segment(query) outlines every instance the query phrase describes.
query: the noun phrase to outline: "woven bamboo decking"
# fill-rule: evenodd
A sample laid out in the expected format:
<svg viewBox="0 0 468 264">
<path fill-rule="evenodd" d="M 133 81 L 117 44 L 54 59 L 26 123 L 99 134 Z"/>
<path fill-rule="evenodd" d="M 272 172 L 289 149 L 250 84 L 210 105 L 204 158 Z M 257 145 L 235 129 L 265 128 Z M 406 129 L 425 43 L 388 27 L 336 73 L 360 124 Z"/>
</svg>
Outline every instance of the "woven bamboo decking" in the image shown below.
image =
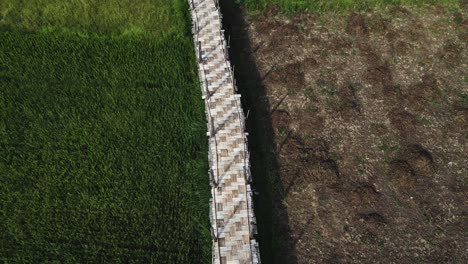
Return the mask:
<svg viewBox="0 0 468 264">
<path fill-rule="evenodd" d="M 247 144 L 247 133 L 245 133 L 245 119 L 241 105 L 240 95 L 236 93 L 236 88 L 222 28 L 221 17 L 217 2 L 213 0 L 189 0 L 193 23 L 193 35 L 197 56 L 199 73 L 208 122 L 209 150 L 210 171 L 209 175 L 212 189 L 211 210 L 210 214 L 213 240 L 213 263 L 260 263 L 258 244 L 254 237 L 256 233 L 256 221 L 253 210 L 252 193 L 250 182 L 250 169 L 249 154 Z"/>
</svg>

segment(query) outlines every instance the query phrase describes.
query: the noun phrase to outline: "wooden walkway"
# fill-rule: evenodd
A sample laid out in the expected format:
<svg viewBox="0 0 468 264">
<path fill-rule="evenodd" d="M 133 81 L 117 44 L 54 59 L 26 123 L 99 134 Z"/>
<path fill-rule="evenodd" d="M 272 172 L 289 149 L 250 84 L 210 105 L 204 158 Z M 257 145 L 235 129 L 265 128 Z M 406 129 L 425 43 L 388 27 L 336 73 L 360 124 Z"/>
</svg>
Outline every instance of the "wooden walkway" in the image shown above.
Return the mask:
<svg viewBox="0 0 468 264">
<path fill-rule="evenodd" d="M 209 175 L 212 189 L 211 210 L 210 216 L 212 228 L 213 246 L 213 263 L 260 263 L 258 244 L 254 237 L 256 233 L 256 220 L 254 215 L 250 182 L 251 178 L 249 156 L 247 145 L 247 133 L 245 133 L 245 119 L 241 105 L 240 95 L 236 93 L 237 89 L 228 57 L 227 47 L 222 28 L 221 15 L 216 0 L 189 0 L 193 23 L 193 36 L 196 49 L 200 79 L 205 103 L 208 125 L 210 170 Z"/>
</svg>

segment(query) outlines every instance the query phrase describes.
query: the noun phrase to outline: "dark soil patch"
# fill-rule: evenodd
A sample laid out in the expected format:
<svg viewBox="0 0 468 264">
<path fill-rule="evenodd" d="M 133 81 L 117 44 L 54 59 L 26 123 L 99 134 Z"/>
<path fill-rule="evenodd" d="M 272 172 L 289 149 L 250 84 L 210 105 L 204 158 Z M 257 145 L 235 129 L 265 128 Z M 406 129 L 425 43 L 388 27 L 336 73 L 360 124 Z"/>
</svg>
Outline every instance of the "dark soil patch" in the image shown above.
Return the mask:
<svg viewBox="0 0 468 264">
<path fill-rule="evenodd" d="M 273 71 L 270 76 L 271 82 L 279 84 L 286 85 L 294 90 L 299 90 L 303 88 L 305 83 L 304 71 L 304 67 L 302 63 L 292 63 Z"/>
<path fill-rule="evenodd" d="M 412 132 L 417 125 L 418 125 L 418 121 L 414 115 L 402 109 L 398 108 L 395 108 L 388 113 L 388 117 L 390 120 L 391 125 L 398 131 L 404 135 Z"/>
<path fill-rule="evenodd" d="M 368 20 L 369 28 L 370 31 L 379 33 L 380 32 L 384 32 L 390 29 L 390 23 L 389 19 L 384 18 L 381 14 L 372 14 Z"/>
<path fill-rule="evenodd" d="M 449 42 L 444 45 L 439 52 L 438 55 L 442 61 L 443 60 L 449 67 L 455 67 L 459 66 L 462 61 L 462 57 L 460 56 L 460 52 L 461 54 L 463 48 L 458 44 L 451 42 Z"/>
<path fill-rule="evenodd" d="M 407 163 L 410 165 L 415 174 L 420 177 L 431 177 L 434 171 L 434 161 L 431 153 L 427 150 L 418 144 L 414 144 L 407 147 L 406 153 L 405 153 L 400 156 L 406 156 Z"/>
<path fill-rule="evenodd" d="M 301 63 L 304 67 L 306 71 L 308 71 L 316 69 L 320 66 L 318 62 L 315 58 L 311 57 L 307 57 L 309 58 L 304 59 Z"/>
<path fill-rule="evenodd" d="M 353 36 L 367 36 L 369 32 L 368 33 L 368 28 L 365 21 L 364 17 L 360 14 L 358 14 L 353 12 L 348 18 L 347 22 L 346 31 L 349 34 Z"/>
<path fill-rule="evenodd" d="M 370 211 L 366 212 L 360 213 L 357 215 L 360 220 L 362 219 L 363 220 L 369 225 L 373 226 L 374 227 L 378 227 L 381 225 L 385 225 L 387 221 L 385 217 L 381 214 L 377 212 L 373 211 Z"/>
<path fill-rule="evenodd" d="M 360 84 L 345 84 L 340 90 L 338 94 L 340 101 L 339 110 L 342 116 L 346 119 L 348 119 L 354 116 L 358 116 L 361 112 L 361 106 L 359 100 L 357 96 L 357 88 Z"/>
<path fill-rule="evenodd" d="M 359 184 L 355 187 L 354 192 L 356 192 L 356 193 L 368 196 L 379 196 L 380 194 L 374 186 L 368 183 L 362 183 L 360 184 Z"/>
<path fill-rule="evenodd" d="M 405 98 L 409 104 L 413 105 L 417 110 L 422 110 L 429 106 L 429 108 L 431 103 L 442 98 L 438 85 L 437 80 L 434 74 L 424 74 L 422 77 L 422 81 L 415 84 L 409 87 L 407 94 Z"/>
<path fill-rule="evenodd" d="M 465 94 L 463 93 L 459 95 L 459 98 L 457 98 L 456 102 L 454 105 L 454 109 L 457 111 L 462 113 L 463 114 L 467 112 L 468 110 L 468 92 Z"/>
<path fill-rule="evenodd" d="M 290 114 L 286 111 L 282 110 L 276 110 L 272 115 L 272 122 L 273 126 L 280 130 L 289 131 L 289 126 L 291 122 L 291 118 Z"/>
<path fill-rule="evenodd" d="M 298 125 L 298 129 L 304 131 L 310 131 L 310 136 L 315 137 L 319 135 L 323 131 L 325 123 L 325 118 L 318 113 L 316 112 L 318 111 L 314 103 L 310 105 L 306 106 L 309 110 L 305 113 L 304 113 L 297 118 L 296 117 L 296 121 Z"/>
<path fill-rule="evenodd" d="M 389 102 L 389 103 L 396 104 L 402 99 L 402 95 L 401 86 L 399 85 L 386 84 L 383 88 L 383 95 L 387 97 Z M 391 100 L 394 99 L 396 100 Z"/>
<path fill-rule="evenodd" d="M 389 86 L 393 84 L 392 79 L 392 74 L 390 69 L 387 65 L 383 64 L 385 65 L 375 65 L 370 66 L 367 70 L 367 75 L 366 79 L 370 84 L 378 86 L 383 87 Z"/>
<path fill-rule="evenodd" d="M 394 54 L 394 56 L 403 55 L 407 55 L 414 46 L 410 43 L 406 41 L 402 40 L 398 40 L 396 41 L 391 43 L 392 50 L 392 54 Z"/>
<path fill-rule="evenodd" d="M 338 51 L 348 50 L 348 49 L 352 48 L 352 41 L 345 37 L 341 36 L 341 37 L 332 38 L 328 43 L 331 50 Z"/>
<path fill-rule="evenodd" d="M 391 176 L 392 180 L 394 180 L 394 184 L 400 188 L 414 188 L 414 186 L 416 178 L 416 173 L 410 164 L 405 160 L 397 159 L 391 163 L 389 173 Z"/>
<path fill-rule="evenodd" d="M 376 206 L 381 198 L 381 193 L 376 189 L 374 185 L 368 182 L 350 182 L 348 175 L 342 175 L 341 180 L 338 185 L 331 186 L 330 189 L 332 192 L 331 199 L 336 199 L 340 200 L 345 199 L 348 201 L 346 205 L 352 208 L 371 208 Z"/>
<path fill-rule="evenodd" d="M 340 173 L 337 163 L 329 154 L 329 147 L 325 141 L 318 139 L 305 143 L 302 138 L 293 135 L 288 142 L 286 147 L 282 154 L 284 156 L 288 157 L 288 162 L 284 164 L 283 169 L 285 169 L 287 173 L 281 173 L 284 186 L 287 186 L 286 191 L 290 190 L 290 187 L 294 185 L 301 185 L 310 183 L 323 184 L 329 186 L 336 185 L 339 181 Z M 302 165 L 297 166 L 298 163 Z M 290 164 L 294 166 L 289 166 Z"/>
<path fill-rule="evenodd" d="M 262 32 L 262 34 L 266 34 L 270 37 L 272 42 L 276 42 L 278 43 L 282 42 L 286 40 L 294 42 L 304 39 L 300 31 L 300 26 L 295 24 L 280 22 L 282 21 L 264 21 L 257 24 L 256 26 L 259 32 Z"/>
</svg>

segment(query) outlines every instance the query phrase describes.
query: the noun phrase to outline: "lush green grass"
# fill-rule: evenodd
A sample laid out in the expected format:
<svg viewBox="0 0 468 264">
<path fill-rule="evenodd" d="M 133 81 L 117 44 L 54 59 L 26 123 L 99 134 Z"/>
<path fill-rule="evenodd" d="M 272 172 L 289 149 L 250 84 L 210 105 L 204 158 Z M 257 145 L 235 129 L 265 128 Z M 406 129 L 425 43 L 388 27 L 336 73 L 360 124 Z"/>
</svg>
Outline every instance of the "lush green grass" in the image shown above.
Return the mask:
<svg viewBox="0 0 468 264">
<path fill-rule="evenodd" d="M 46 27 L 63 27 L 76 30 L 83 30 L 100 33 L 111 33 L 115 34 L 130 33 L 144 33 L 154 35 L 166 34 L 174 32 L 186 31 L 186 20 L 181 18 L 183 12 L 186 7 L 180 5 L 184 5 L 185 1 L 177 0 L 58 0 L 29 0 L 25 1 L 15 0 L 2 0 L 0 3 L 0 26 L 6 27 L 23 29 L 33 31 L 38 31 Z"/>
<path fill-rule="evenodd" d="M 187 7 L 184 0 L 123 1 L 112 0 L 28 1 L 6 0 L 0 2 L 0 244 L 0 261 L 25 263 L 112 263 L 116 262 L 163 263 L 206 263 L 211 261 L 211 241 L 209 229 L 209 195 L 206 126 L 191 37 L 187 33 Z"/>
<path fill-rule="evenodd" d="M 0 259 L 25 260 L 35 263 L 51 260 L 79 263 L 90 261 L 107 262 L 134 260 L 158 263 L 188 263 L 210 261 L 211 247 L 208 220 L 207 144 L 204 111 L 198 84 L 191 40 L 183 37 L 170 37 L 159 40 L 142 40 L 126 37 L 85 37 L 62 32 L 50 32 L 37 34 L 4 31 L 0 33 L 0 149 Z"/>
<path fill-rule="evenodd" d="M 366 10 L 370 8 L 379 7 L 390 5 L 430 4 L 442 4 L 451 7 L 458 7 L 461 0 L 239 0 L 239 2 L 247 6 L 251 10 L 262 10 L 268 7 L 274 6 L 278 6 L 284 11 L 289 13 L 300 10 L 313 11 L 336 11 L 359 10 Z"/>
</svg>

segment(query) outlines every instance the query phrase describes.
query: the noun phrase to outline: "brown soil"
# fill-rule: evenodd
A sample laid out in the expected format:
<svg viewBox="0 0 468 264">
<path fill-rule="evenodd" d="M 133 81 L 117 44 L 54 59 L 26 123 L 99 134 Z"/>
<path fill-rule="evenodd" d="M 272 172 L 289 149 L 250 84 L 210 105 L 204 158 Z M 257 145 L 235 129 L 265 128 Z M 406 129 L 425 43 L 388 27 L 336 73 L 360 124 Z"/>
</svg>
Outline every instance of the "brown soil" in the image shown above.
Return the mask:
<svg viewBox="0 0 468 264">
<path fill-rule="evenodd" d="M 284 255 L 274 259 L 288 259 L 292 262 L 305 263 L 468 263 L 467 215 L 468 137 L 468 27 L 466 9 L 451 11 L 441 7 L 398 7 L 364 13 L 312 15 L 300 14 L 292 18 L 281 16 L 277 9 L 266 10 L 265 16 L 248 19 L 248 29 L 256 63 L 271 106 L 271 117 L 275 140 L 279 174 L 285 195 L 284 199 L 275 199 L 275 208 L 286 208 L 291 238 L 278 253 Z"/>
</svg>

